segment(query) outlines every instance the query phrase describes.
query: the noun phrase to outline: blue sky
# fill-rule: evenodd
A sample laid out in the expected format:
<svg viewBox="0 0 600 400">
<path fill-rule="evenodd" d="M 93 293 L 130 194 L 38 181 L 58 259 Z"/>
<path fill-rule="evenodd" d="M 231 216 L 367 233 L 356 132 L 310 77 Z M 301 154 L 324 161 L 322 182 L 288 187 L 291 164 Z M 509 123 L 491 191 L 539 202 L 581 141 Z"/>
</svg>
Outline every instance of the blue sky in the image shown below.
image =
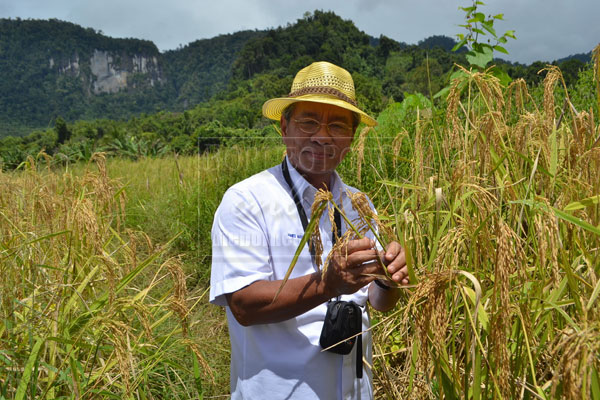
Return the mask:
<svg viewBox="0 0 600 400">
<path fill-rule="evenodd" d="M 333 11 L 345 19 L 350 19 L 365 33 L 377 37 L 381 34 L 406 43 L 415 43 L 429 36 L 438 34 L 452 37 L 463 31 L 458 25 L 462 23 L 463 14 L 457 7 L 470 5 L 471 1 L 443 0 L 344 0 L 326 1 L 306 0 L 300 1 L 278 0 L 161 0 L 0 0 L 0 17 L 38 18 L 43 19 L 56 18 L 99 30 L 112 37 L 130 37 L 152 40 L 161 51 L 176 48 L 198 39 L 208 38 L 245 29 L 264 29 L 293 23 L 307 11 L 318 9 Z M 517 39 L 505 45 L 511 55 L 501 57 L 514 61 L 529 63 L 536 60 L 551 61 L 571 54 L 588 52 L 600 42 L 600 0 L 488 0 L 481 11 L 487 14 L 504 13 L 505 21 L 497 23 L 497 31 L 515 30 Z"/>
</svg>

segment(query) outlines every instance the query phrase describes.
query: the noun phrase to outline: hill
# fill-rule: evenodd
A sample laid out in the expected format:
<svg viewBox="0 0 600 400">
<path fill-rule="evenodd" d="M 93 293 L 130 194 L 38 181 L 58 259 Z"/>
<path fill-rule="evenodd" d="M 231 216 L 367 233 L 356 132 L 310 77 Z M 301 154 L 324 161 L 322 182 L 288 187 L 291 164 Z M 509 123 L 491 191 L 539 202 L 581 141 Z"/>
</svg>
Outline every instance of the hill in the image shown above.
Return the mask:
<svg viewBox="0 0 600 400">
<path fill-rule="evenodd" d="M 26 143 L 38 142 L 42 131 L 54 128 L 59 117 L 70 123 L 83 120 L 109 119 L 136 126 L 135 131 L 156 134 L 166 142 L 179 135 L 186 135 L 203 125 L 212 123 L 210 130 L 222 131 L 222 127 L 237 129 L 262 129 L 266 122 L 261 119 L 260 106 L 265 99 L 287 92 L 295 71 L 313 61 L 324 60 L 342 65 L 353 74 L 360 102 L 367 111 L 377 114 L 388 104 L 402 100 L 406 93 L 434 94 L 447 84 L 448 78 L 456 63 L 465 64 L 464 52 L 449 52 L 456 42 L 449 37 L 434 35 L 412 46 L 384 36 L 375 38 L 358 29 L 352 21 L 343 19 L 334 13 L 317 10 L 306 14 L 293 24 L 263 31 L 243 31 L 196 41 L 178 49 L 161 53 L 152 42 L 135 39 L 113 39 L 96 30 L 57 20 L 0 19 L 0 68 L 3 74 L 0 84 L 0 137 L 33 135 Z M 127 119 L 166 112 L 181 112 L 190 111 L 184 128 L 156 129 L 156 120 L 164 121 L 165 117 L 151 118 L 152 124 L 139 125 L 139 120 L 127 123 Z M 536 73 L 546 65 L 538 62 L 528 66 L 498 61 L 498 65 L 514 78 L 525 77 L 528 83 L 535 84 L 544 78 Z M 582 61 L 571 59 L 563 62 L 567 84 L 574 82 L 583 65 Z M 44 140 L 42 145 L 20 150 L 28 153 L 40 147 L 53 152 L 52 140 Z M 91 139 L 100 139 L 109 129 L 105 126 L 98 132 L 84 134 Z"/>
<path fill-rule="evenodd" d="M 381 88 L 371 78 L 382 80 L 390 71 L 397 76 L 399 63 L 403 65 L 403 74 L 419 67 L 426 50 L 417 46 L 409 46 L 386 37 L 374 38 L 357 29 L 352 21 L 344 20 L 332 12 L 315 11 L 307 14 L 294 24 L 264 31 L 244 31 L 196 41 L 178 49 L 161 53 L 152 42 L 138 39 L 116 39 L 105 36 L 102 32 L 57 20 L 0 19 L 0 69 L 4 72 L 0 86 L 0 136 L 25 134 L 34 129 L 44 129 L 53 125 L 58 115 L 68 121 L 103 118 L 123 119 L 144 113 L 154 113 L 162 110 L 182 111 L 203 103 L 216 96 L 227 97 L 227 93 L 236 93 L 248 81 L 261 74 L 273 74 L 279 79 L 288 79 L 301 67 L 315 60 L 326 60 L 343 65 L 352 72 L 359 74 L 357 85 L 372 86 L 371 91 L 382 89 L 384 96 L 397 98 L 412 87 L 399 88 L 389 83 L 400 83 L 398 77 L 393 75 Z M 443 71 L 449 70 L 456 58 L 444 53 Z M 394 59 L 402 51 L 407 59 Z M 372 104 L 370 109 L 379 110 L 382 105 Z"/>
<path fill-rule="evenodd" d="M 0 82 L 0 135 L 25 133 L 33 128 L 42 128 L 53 124 L 56 117 L 61 116 L 69 121 L 100 118 L 123 119 L 136 114 L 181 109 L 208 99 L 229 80 L 230 65 L 246 40 L 260 34 L 259 32 L 241 32 L 192 43 L 178 50 L 161 54 L 152 42 L 138 39 L 116 39 L 108 37 L 97 31 L 59 20 L 40 20 L 0 19 L 0 68 L 3 72 L 3 78 Z"/>
</svg>

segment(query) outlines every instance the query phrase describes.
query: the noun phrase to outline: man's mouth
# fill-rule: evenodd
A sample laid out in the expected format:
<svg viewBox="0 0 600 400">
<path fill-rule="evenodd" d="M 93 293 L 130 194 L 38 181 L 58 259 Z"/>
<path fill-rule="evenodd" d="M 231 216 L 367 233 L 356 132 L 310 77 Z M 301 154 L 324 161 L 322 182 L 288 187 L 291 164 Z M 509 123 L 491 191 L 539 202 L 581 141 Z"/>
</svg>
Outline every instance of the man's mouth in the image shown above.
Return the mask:
<svg viewBox="0 0 600 400">
<path fill-rule="evenodd" d="M 321 151 L 311 150 L 313 149 L 309 149 L 305 151 L 313 158 L 318 159 L 326 159 L 334 157 L 332 156 L 334 155 L 329 152 Z"/>
</svg>

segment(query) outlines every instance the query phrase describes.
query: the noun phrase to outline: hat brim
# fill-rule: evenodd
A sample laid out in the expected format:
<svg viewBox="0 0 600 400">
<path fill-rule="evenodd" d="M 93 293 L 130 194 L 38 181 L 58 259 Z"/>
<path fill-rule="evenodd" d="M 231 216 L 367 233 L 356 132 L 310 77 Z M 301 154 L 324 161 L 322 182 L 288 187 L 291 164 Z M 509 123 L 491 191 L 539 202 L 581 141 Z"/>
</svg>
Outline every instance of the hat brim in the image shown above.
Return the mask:
<svg viewBox="0 0 600 400">
<path fill-rule="evenodd" d="M 280 120 L 283 110 L 293 103 L 302 102 L 311 102 L 334 105 L 351 111 L 359 114 L 362 122 L 369 126 L 376 126 L 377 122 L 375 119 L 353 105 L 334 96 L 330 96 L 322 94 L 309 94 L 301 96 L 293 97 L 276 98 L 268 100 L 263 104 L 262 111 L 263 115 L 268 118 L 274 120 Z"/>
</svg>

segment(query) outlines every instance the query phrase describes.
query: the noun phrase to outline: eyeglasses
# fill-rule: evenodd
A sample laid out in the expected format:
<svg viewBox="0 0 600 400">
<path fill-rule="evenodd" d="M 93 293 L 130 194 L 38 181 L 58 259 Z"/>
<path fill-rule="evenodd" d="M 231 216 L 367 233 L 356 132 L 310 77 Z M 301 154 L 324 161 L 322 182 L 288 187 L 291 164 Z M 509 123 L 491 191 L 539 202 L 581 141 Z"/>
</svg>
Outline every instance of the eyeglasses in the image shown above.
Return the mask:
<svg viewBox="0 0 600 400">
<path fill-rule="evenodd" d="M 352 136 L 354 130 L 349 126 L 341 122 L 322 123 L 314 119 L 308 118 L 302 119 L 294 119 L 294 121 L 298 127 L 301 131 L 307 134 L 314 134 L 319 131 L 321 126 L 325 125 L 329 134 L 334 137 L 345 137 Z"/>
</svg>

